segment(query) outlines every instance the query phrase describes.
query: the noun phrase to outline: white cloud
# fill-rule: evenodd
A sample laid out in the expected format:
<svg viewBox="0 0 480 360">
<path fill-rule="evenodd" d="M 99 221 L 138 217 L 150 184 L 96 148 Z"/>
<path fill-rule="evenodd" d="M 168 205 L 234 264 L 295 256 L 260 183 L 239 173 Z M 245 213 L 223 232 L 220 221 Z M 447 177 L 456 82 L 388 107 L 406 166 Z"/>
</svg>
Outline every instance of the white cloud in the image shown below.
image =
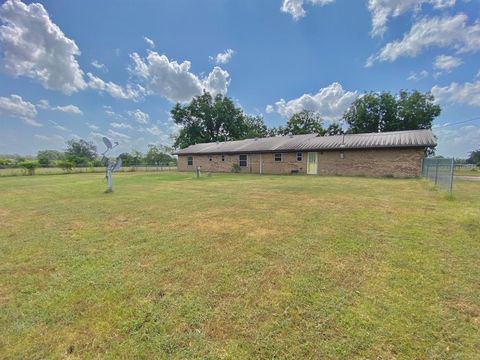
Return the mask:
<svg viewBox="0 0 480 360">
<path fill-rule="evenodd" d="M 268 113 L 273 113 L 274 111 L 274 107 L 271 105 L 267 105 L 265 110 L 267 114 Z"/>
<path fill-rule="evenodd" d="M 133 86 L 129 84 L 125 87 L 123 87 L 110 81 L 106 82 L 100 78 L 95 76 L 91 73 L 87 73 L 88 79 L 89 77 L 88 85 L 90 88 L 98 90 L 101 92 L 106 92 L 115 98 L 126 99 L 136 101 L 145 95 L 145 89 L 139 85 Z"/>
<path fill-rule="evenodd" d="M 127 129 L 133 129 L 133 128 L 130 124 L 124 123 L 113 122 L 109 124 L 111 125 L 110 126 L 114 128 Z"/>
<path fill-rule="evenodd" d="M 154 47 L 155 49 L 155 44 L 153 40 L 145 36 L 143 38 L 146 43 L 147 43 L 149 47 L 153 49 Z"/>
<path fill-rule="evenodd" d="M 480 143 L 480 125 L 469 124 L 458 128 L 454 128 L 446 126 L 440 126 L 432 130 L 437 137 L 438 145 L 436 149 L 436 153 L 445 156 L 453 156 L 457 158 L 466 158 L 469 152 L 477 148 Z"/>
<path fill-rule="evenodd" d="M 138 109 L 137 109 L 133 111 L 128 111 L 128 115 L 129 115 L 136 121 L 141 124 L 148 124 L 150 119 L 150 118 L 149 114 L 145 113 Z"/>
<path fill-rule="evenodd" d="M 208 74 L 207 78 L 203 81 L 205 90 L 207 90 L 210 94 L 215 95 L 220 94 L 224 95 L 227 91 L 230 83 L 229 77 L 229 73 L 221 68 L 217 66 L 215 66 L 212 71 Z"/>
<path fill-rule="evenodd" d="M 111 137 L 115 139 L 118 138 L 122 138 L 120 139 L 126 140 L 130 139 L 130 136 L 127 135 L 113 130 L 109 129 L 107 134 Z"/>
<path fill-rule="evenodd" d="M 148 127 L 145 129 L 151 134 L 155 136 L 159 136 L 163 134 L 163 132 L 161 130 L 157 125 L 152 125 L 154 126 Z"/>
<path fill-rule="evenodd" d="M 25 76 L 37 80 L 47 89 L 58 90 L 68 94 L 85 88 L 86 84 L 83 78 L 83 73 L 76 59 L 81 52 L 74 41 L 66 37 L 59 27 L 50 20 L 49 15 L 43 6 L 37 2 L 27 5 L 17 0 L 7 0 L 0 8 L 0 19 L 3 24 L 0 28 L 0 47 L 2 54 L 0 62 L 2 68 L 8 73 L 14 76 Z"/>
<path fill-rule="evenodd" d="M 429 73 L 427 72 L 429 71 L 423 70 L 418 73 L 418 74 L 415 72 L 411 72 L 407 80 L 418 81 L 427 77 L 428 77 Z"/>
<path fill-rule="evenodd" d="M 90 129 L 95 131 L 99 129 L 99 127 L 97 125 L 93 124 L 87 122 L 86 124 L 89 129 L 90 127 Z"/>
<path fill-rule="evenodd" d="M 96 60 L 93 60 L 91 63 L 92 66 L 100 70 L 107 72 L 108 70 L 108 69 L 105 64 L 101 63 Z"/>
<path fill-rule="evenodd" d="M 446 55 L 440 55 L 435 58 L 433 65 L 434 68 L 440 70 L 440 71 L 449 72 L 453 69 L 461 65 L 462 64 L 462 60 L 460 58 L 452 56 Z"/>
<path fill-rule="evenodd" d="M 281 11 L 292 15 L 293 19 L 297 20 L 306 15 L 306 11 L 304 9 L 304 4 L 317 5 L 322 6 L 327 5 L 334 2 L 336 0 L 284 0 L 281 7 Z"/>
<path fill-rule="evenodd" d="M 443 87 L 435 86 L 430 90 L 435 97 L 438 102 L 452 103 L 463 104 L 478 107 L 480 107 L 480 80 L 473 82 L 468 82 L 461 84 L 454 82 L 447 86 Z"/>
<path fill-rule="evenodd" d="M 235 51 L 231 49 L 228 49 L 222 53 L 218 53 L 215 58 L 215 62 L 218 64 L 225 64 L 229 62 L 234 54 L 235 54 Z"/>
<path fill-rule="evenodd" d="M 77 106 L 73 105 L 68 105 L 64 106 L 57 106 L 52 108 L 53 111 L 57 111 L 61 112 L 70 113 L 74 114 L 83 115 L 83 113 Z"/>
<path fill-rule="evenodd" d="M 35 119 L 37 112 L 35 105 L 27 101 L 24 101 L 21 96 L 13 94 L 8 97 L 0 97 L 0 113 L 9 116 L 15 117 L 24 120 L 27 124 L 38 127 L 43 126 L 42 124 L 38 123 Z"/>
<path fill-rule="evenodd" d="M 275 103 L 277 112 L 284 117 L 289 117 L 298 112 L 304 110 L 308 110 L 317 112 L 326 120 L 331 121 L 341 118 L 345 112 L 358 95 L 356 91 L 348 91 L 344 90 L 341 84 L 334 82 L 328 86 L 320 89 L 318 93 L 312 95 L 310 94 L 305 94 L 288 102 L 283 99 Z M 267 112 L 273 111 L 273 106 L 267 106 Z"/>
<path fill-rule="evenodd" d="M 54 128 L 61 131 L 66 131 L 64 132 L 70 131 L 70 130 L 63 126 L 52 120 L 49 120 L 50 123 L 54 125 Z"/>
<path fill-rule="evenodd" d="M 386 25 L 390 17 L 396 17 L 410 10 L 419 11 L 423 4 L 430 4 L 435 8 L 441 8 L 450 7 L 455 5 L 456 0 L 368 0 L 368 8 L 372 17 L 372 27 L 371 36 L 382 36 L 386 30 Z"/>
<path fill-rule="evenodd" d="M 67 113 L 70 113 L 79 115 L 83 115 L 83 113 L 78 107 L 74 105 L 58 106 L 53 107 L 49 104 L 48 100 L 42 100 L 41 99 L 37 105 L 38 108 L 45 110 L 49 110 Z"/>
<path fill-rule="evenodd" d="M 104 107 L 104 112 L 109 116 L 113 117 L 117 115 L 112 109 L 112 107 L 107 105 L 106 107 L 104 104 L 103 109 Z"/>
<path fill-rule="evenodd" d="M 136 53 L 130 54 L 134 64 L 130 69 L 132 73 L 140 78 L 145 82 L 147 89 L 150 93 L 156 93 L 172 102 L 188 102 L 195 96 L 201 94 L 204 89 L 210 92 L 214 95 L 219 93 L 225 94 L 229 84 L 229 73 L 219 67 L 215 67 L 206 78 L 202 79 L 190 71 L 191 64 L 188 60 L 181 63 L 174 61 L 170 61 L 165 55 L 161 55 L 156 52 L 149 51 L 147 58 L 143 59 Z"/>
<path fill-rule="evenodd" d="M 59 125 L 55 125 L 54 128 L 58 130 L 65 131 L 70 131 L 70 130 L 63 126 Z"/>
<path fill-rule="evenodd" d="M 446 17 L 424 18 L 414 24 L 409 32 L 405 34 L 402 40 L 391 42 L 385 45 L 381 51 L 376 55 L 371 57 L 367 60 L 366 67 L 371 66 L 376 61 L 387 61 L 392 62 L 403 56 L 415 57 L 425 49 L 432 47 L 449 48 L 453 48 L 459 53 L 475 52 L 480 50 L 480 21 L 478 20 L 471 25 L 467 25 L 468 17 L 464 14 L 459 14 L 451 17 Z"/>
</svg>

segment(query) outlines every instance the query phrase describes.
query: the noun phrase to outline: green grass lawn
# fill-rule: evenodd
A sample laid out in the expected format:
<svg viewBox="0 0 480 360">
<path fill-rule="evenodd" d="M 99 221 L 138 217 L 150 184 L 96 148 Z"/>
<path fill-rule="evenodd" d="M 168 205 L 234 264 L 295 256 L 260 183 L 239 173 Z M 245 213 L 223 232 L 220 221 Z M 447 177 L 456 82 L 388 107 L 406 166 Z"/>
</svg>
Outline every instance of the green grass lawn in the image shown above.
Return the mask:
<svg viewBox="0 0 480 360">
<path fill-rule="evenodd" d="M 251 358 L 474 359 L 480 353 L 480 182 L 456 181 L 454 200 L 422 180 L 377 179 L 337 177 L 214 175 L 197 179 L 187 173 L 127 173 L 114 175 L 114 193 L 105 195 L 102 174 L 88 174 L 0 178 L 0 358 Z"/>
<path fill-rule="evenodd" d="M 455 175 L 460 176 L 475 176 L 480 177 L 480 170 L 476 169 L 455 169 Z"/>
</svg>

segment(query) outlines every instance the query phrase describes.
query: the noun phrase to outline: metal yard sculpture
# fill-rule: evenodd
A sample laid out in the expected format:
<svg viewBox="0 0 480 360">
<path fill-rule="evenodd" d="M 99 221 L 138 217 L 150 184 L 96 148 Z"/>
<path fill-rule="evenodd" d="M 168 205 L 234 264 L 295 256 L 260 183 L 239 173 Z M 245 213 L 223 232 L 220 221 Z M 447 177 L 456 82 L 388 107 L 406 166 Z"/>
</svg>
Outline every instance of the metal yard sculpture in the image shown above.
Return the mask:
<svg viewBox="0 0 480 360">
<path fill-rule="evenodd" d="M 107 150 L 102 153 L 102 162 L 106 167 L 106 172 L 107 188 L 106 192 L 108 193 L 113 191 L 113 185 L 112 176 L 114 172 L 119 170 L 122 162 L 120 157 L 117 157 L 116 161 L 112 162 L 107 156 L 108 152 L 120 144 L 116 141 L 113 146 L 112 143 L 107 137 L 103 137 L 103 141 L 107 148 Z"/>
</svg>

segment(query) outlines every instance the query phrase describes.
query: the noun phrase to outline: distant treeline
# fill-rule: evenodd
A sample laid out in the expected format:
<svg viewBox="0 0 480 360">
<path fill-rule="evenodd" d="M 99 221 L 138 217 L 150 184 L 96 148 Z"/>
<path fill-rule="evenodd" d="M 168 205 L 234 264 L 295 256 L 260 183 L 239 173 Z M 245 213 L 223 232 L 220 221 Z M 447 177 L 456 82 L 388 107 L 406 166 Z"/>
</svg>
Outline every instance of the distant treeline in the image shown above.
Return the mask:
<svg viewBox="0 0 480 360">
<path fill-rule="evenodd" d="M 82 139 L 78 140 L 71 140 L 67 142 L 65 151 L 51 150 L 39 150 L 36 156 L 4 155 L 0 155 L 0 168 L 24 168 L 33 174 L 36 167 L 59 167 L 68 171 L 75 167 L 95 167 L 104 166 L 102 158 L 98 152 L 96 146 L 92 143 Z M 173 150 L 165 146 L 149 145 L 146 153 L 135 150 L 129 153 L 123 153 L 119 155 L 122 159 L 123 166 L 147 165 L 176 166 L 176 159 L 168 154 Z"/>
</svg>

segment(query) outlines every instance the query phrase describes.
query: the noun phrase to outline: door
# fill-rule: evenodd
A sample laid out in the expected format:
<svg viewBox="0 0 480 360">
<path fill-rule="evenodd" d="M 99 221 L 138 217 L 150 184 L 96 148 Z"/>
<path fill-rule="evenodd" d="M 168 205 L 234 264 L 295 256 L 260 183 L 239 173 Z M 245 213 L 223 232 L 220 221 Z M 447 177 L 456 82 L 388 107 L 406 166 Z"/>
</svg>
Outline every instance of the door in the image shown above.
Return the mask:
<svg viewBox="0 0 480 360">
<path fill-rule="evenodd" d="M 309 152 L 308 155 L 307 170 L 307 174 L 317 174 L 317 170 L 318 154 L 317 152 Z"/>
</svg>

